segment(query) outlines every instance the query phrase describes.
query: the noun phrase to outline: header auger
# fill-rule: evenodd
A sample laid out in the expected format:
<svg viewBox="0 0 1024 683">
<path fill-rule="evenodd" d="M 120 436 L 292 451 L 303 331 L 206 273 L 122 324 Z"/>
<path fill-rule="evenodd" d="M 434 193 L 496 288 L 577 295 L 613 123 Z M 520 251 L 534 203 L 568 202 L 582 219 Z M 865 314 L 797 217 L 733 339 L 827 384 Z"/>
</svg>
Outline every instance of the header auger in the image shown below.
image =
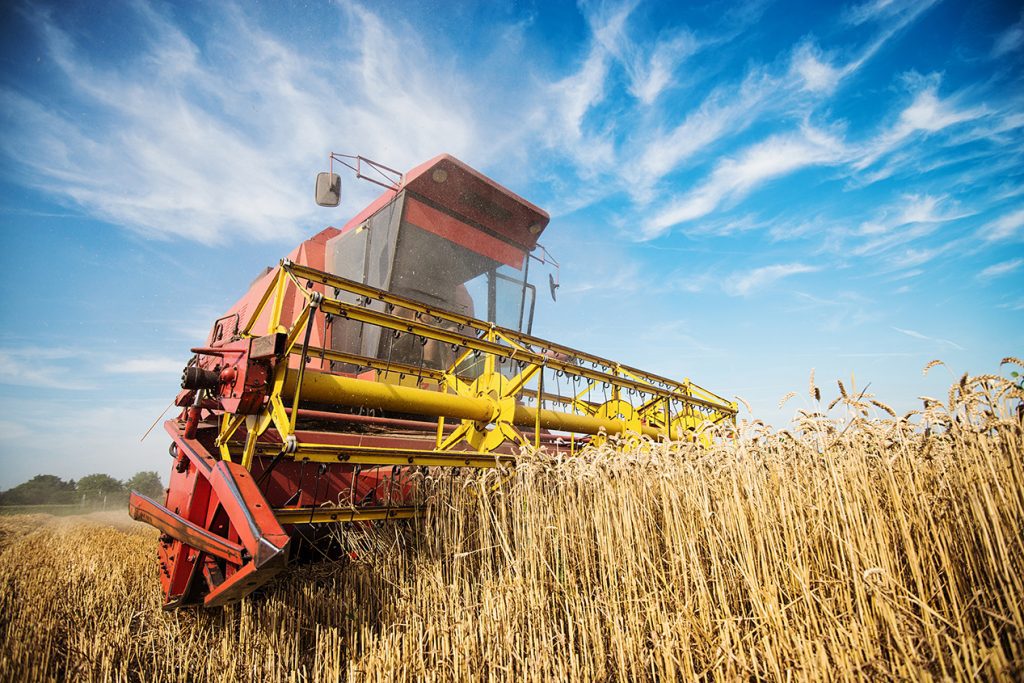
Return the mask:
<svg viewBox="0 0 1024 683">
<path fill-rule="evenodd" d="M 498 468 L 511 466 L 523 447 L 545 448 L 576 456 L 585 445 L 610 439 L 623 446 L 644 437 L 656 440 L 688 438 L 704 423 L 735 419 L 735 405 L 687 380 L 677 381 L 531 336 L 536 291 L 528 276 L 533 253 L 550 217 L 543 211 L 450 156 L 442 155 L 383 185 L 387 191 L 340 230 L 327 227 L 254 282 L 248 293 L 214 324 L 205 345 L 193 349 L 176 402 L 182 413 L 165 424 L 174 461 L 164 504 L 132 493 L 130 513 L 160 529 L 159 561 L 166 606 L 220 605 L 243 598 L 287 566 L 310 555 L 333 557 L 342 553 L 321 531 L 328 525 L 408 518 L 416 515 L 413 469 L 443 467 Z M 317 184 L 318 202 L 337 205 L 341 179 L 323 173 Z M 397 173 L 364 159 L 331 155 L 362 174 L 363 167 Z"/>
</svg>

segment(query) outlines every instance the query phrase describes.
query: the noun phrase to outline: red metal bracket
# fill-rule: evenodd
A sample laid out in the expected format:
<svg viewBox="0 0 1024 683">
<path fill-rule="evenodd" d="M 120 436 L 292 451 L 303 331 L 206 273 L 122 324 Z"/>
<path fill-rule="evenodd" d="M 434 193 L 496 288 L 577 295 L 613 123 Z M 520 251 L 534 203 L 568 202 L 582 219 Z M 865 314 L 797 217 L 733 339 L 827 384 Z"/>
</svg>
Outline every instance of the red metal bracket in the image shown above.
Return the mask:
<svg viewBox="0 0 1024 683">
<path fill-rule="evenodd" d="M 275 518 L 271 507 L 257 487 L 250 473 L 238 464 L 216 459 L 200 440 L 186 437 L 178 423 L 167 420 L 165 426 L 186 466 L 172 470 L 171 492 L 165 506 L 137 493 L 131 494 L 130 511 L 132 517 L 151 524 L 163 532 L 160 555 L 167 608 L 200 602 L 208 606 L 222 605 L 240 599 L 268 581 L 287 565 L 290 538 Z"/>
</svg>

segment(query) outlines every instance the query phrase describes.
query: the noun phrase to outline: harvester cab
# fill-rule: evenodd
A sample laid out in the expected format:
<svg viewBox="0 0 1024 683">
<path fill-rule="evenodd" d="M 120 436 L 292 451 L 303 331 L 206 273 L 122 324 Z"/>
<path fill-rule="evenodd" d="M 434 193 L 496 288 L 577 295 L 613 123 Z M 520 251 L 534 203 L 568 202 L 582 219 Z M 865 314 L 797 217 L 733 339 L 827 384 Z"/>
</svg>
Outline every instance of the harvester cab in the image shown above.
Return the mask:
<svg viewBox="0 0 1024 683">
<path fill-rule="evenodd" d="M 133 492 L 129 506 L 131 515 L 160 529 L 159 575 L 167 609 L 192 604 L 214 606 L 240 600 L 291 564 L 312 557 L 344 557 L 344 530 L 356 525 L 413 518 L 421 511 L 413 473 L 424 468 L 508 468 L 524 450 L 544 448 L 583 458 L 589 445 L 623 448 L 642 441 L 687 438 L 702 425 L 735 419 L 735 405 L 687 380 L 677 381 L 532 336 L 536 291 L 529 281 L 530 262 L 552 263 L 536 242 L 550 221 L 547 213 L 451 156 L 441 155 L 403 174 L 360 157 L 330 156 L 385 189 L 383 194 L 340 229 L 328 228 L 307 240 L 253 283 L 248 292 L 214 324 L 204 345 L 193 349 L 175 402 L 181 413 L 165 423 L 173 462 L 166 499 L 159 502 Z M 330 171 L 317 177 L 317 203 L 337 206 L 341 195 L 341 178 Z M 553 297 L 558 284 L 552 276 L 548 283 Z"/>
<path fill-rule="evenodd" d="M 426 306 L 476 318 L 522 332 L 531 333 L 537 290 L 528 280 L 531 252 L 549 221 L 548 214 L 449 155 L 442 155 L 408 172 L 404 178 L 342 228 L 341 233 L 326 241 L 326 269 L 335 275 L 411 299 Z M 449 347 L 428 340 L 419 347 L 411 337 L 396 344 L 378 327 L 368 327 L 352 320 L 342 320 L 332 327 L 332 348 L 346 352 L 407 363 L 419 363 L 436 370 L 447 368 L 454 359 Z M 395 312 L 401 316 L 414 316 L 416 311 L 403 307 Z M 334 364 L 335 370 L 352 371 L 352 364 Z M 367 304 L 376 310 L 384 310 L 385 303 L 378 301 Z M 355 296 L 339 294 L 341 299 L 355 304 Z M 340 179 L 331 173 L 332 185 L 340 188 Z"/>
</svg>

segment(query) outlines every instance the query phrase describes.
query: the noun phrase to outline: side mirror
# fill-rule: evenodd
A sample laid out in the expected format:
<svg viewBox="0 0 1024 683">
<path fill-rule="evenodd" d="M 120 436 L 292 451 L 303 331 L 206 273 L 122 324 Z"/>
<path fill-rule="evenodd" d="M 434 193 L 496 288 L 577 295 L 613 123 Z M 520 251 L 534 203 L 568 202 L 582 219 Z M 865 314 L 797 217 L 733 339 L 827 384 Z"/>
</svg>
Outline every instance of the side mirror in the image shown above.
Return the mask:
<svg viewBox="0 0 1024 683">
<path fill-rule="evenodd" d="M 560 285 L 555 281 L 553 274 L 549 273 L 549 287 L 551 296 L 553 301 L 557 301 L 556 291 Z"/>
<path fill-rule="evenodd" d="M 341 182 L 339 174 L 322 172 L 317 175 L 316 181 L 315 196 L 316 205 L 327 207 L 336 207 L 339 205 L 341 196 Z"/>
</svg>

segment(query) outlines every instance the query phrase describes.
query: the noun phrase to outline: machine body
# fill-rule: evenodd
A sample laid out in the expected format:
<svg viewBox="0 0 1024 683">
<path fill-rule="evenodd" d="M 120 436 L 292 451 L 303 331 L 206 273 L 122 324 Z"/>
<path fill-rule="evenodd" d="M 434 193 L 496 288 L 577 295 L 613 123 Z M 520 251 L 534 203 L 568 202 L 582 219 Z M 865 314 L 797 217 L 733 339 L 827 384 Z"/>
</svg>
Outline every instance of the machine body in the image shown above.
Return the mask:
<svg viewBox="0 0 1024 683">
<path fill-rule="evenodd" d="M 129 513 L 160 529 L 159 564 L 166 606 L 220 605 L 241 599 L 294 562 L 345 554 L 320 528 L 408 518 L 416 515 L 414 472 L 419 467 L 509 467 L 523 448 L 548 448 L 576 457 L 586 445 L 605 441 L 622 448 L 641 439 L 690 439 L 703 423 L 735 419 L 736 405 L 686 380 L 677 381 L 531 336 L 537 292 L 528 273 L 548 214 L 447 154 L 409 171 L 341 229 L 328 228 L 299 245 L 288 257 L 256 279 L 246 294 L 214 324 L 204 346 L 193 348 L 176 402 L 181 414 L 165 423 L 173 460 L 167 497 L 161 502 L 132 493 Z M 317 180 L 318 193 L 340 198 L 340 187 L 331 176 Z"/>
</svg>

